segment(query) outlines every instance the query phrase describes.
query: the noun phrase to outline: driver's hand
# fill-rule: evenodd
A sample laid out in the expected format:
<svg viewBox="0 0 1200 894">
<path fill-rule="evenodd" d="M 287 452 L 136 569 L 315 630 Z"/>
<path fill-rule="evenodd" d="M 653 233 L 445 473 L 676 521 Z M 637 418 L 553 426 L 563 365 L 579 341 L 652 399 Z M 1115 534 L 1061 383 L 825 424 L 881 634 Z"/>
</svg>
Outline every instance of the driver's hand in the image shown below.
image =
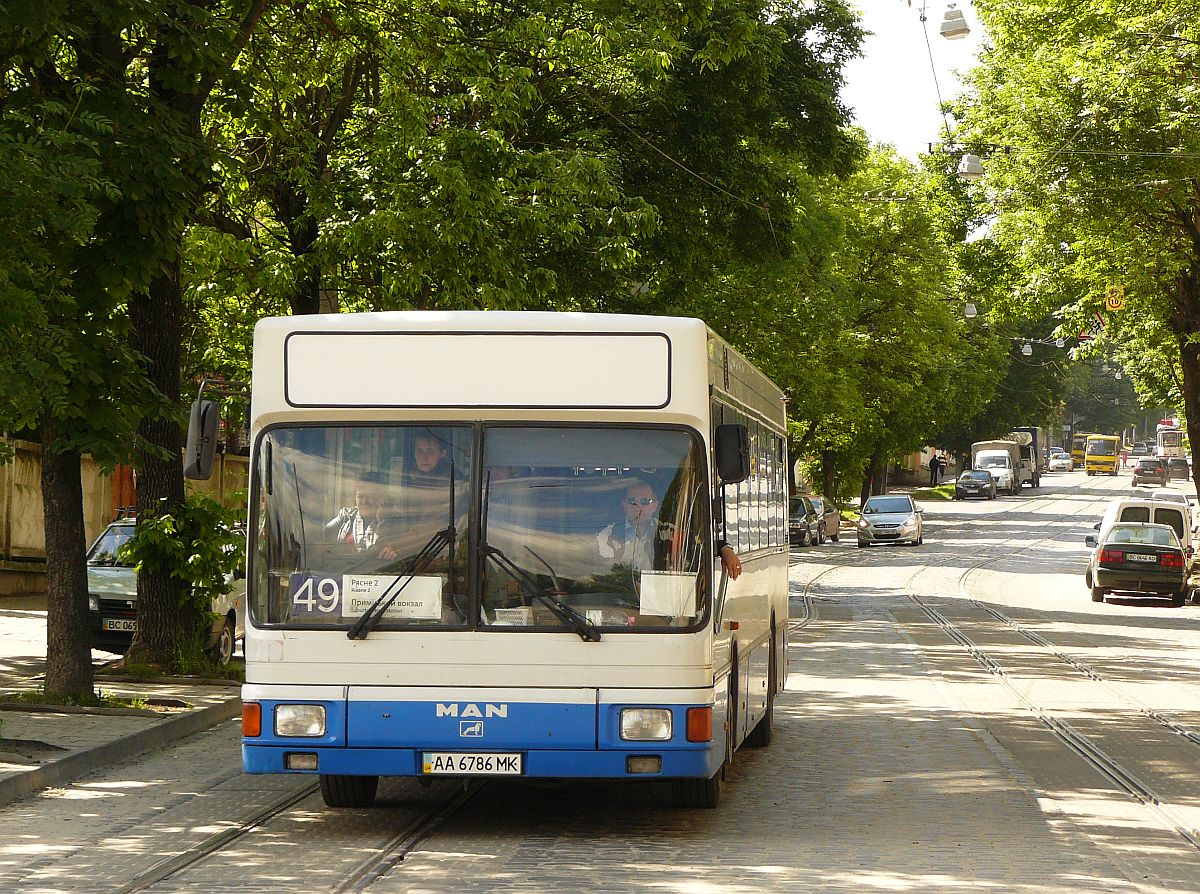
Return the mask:
<svg viewBox="0 0 1200 894">
<path fill-rule="evenodd" d="M 741 573 L 742 565 L 739 557 L 732 547 L 727 545 L 722 548 L 720 553 L 723 566 L 727 572 L 731 580 L 737 580 Z"/>
</svg>

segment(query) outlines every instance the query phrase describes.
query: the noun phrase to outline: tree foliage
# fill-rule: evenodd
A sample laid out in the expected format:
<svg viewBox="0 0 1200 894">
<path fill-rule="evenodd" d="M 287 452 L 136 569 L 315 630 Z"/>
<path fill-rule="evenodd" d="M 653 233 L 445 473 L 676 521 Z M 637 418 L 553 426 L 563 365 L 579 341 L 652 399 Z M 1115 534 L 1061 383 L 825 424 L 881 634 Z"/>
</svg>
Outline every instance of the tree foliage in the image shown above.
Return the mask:
<svg viewBox="0 0 1200 894">
<path fill-rule="evenodd" d="M 1071 4 L 1056 0 L 987 0 L 976 5 L 994 45 L 972 77 L 973 95 L 963 111 L 968 146 L 988 156 L 987 193 L 997 210 L 994 238 L 1011 253 L 1021 273 L 1020 288 L 1007 297 L 1009 306 L 1031 305 L 1043 314 L 1061 309 L 1064 334 L 1073 335 L 1099 315 L 1105 322 L 1101 341 L 1119 345 L 1118 356 L 1139 361 L 1129 366 L 1148 401 L 1177 397 L 1191 426 L 1200 424 L 1200 179 L 1197 175 L 1200 135 L 1195 125 L 1200 109 L 1200 26 L 1189 8 L 1146 1 Z"/>
</svg>

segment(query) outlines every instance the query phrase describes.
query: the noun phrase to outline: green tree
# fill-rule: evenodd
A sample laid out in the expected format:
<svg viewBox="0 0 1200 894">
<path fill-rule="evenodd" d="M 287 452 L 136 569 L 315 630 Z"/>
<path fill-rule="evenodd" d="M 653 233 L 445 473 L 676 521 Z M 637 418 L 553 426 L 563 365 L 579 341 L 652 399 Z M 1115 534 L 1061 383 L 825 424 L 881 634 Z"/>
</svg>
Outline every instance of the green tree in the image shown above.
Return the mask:
<svg viewBox="0 0 1200 894">
<path fill-rule="evenodd" d="M 1200 424 L 1200 188 L 1195 159 L 1200 155 L 1200 133 L 1195 126 L 1195 80 L 1200 69 L 1200 26 L 1189 8 L 1144 1 L 1071 4 L 1058 0 L 988 0 L 976 6 L 994 44 L 972 76 L 973 94 L 963 110 L 967 145 L 987 156 L 986 191 L 996 206 L 995 239 L 1009 250 L 1024 274 L 1024 286 L 1011 302 L 1035 306 L 1044 314 L 1061 308 L 1070 330 L 1087 325 L 1097 313 L 1106 321 L 1100 340 L 1122 345 L 1126 357 L 1148 346 L 1159 359 L 1169 344 L 1178 356 L 1179 398 L 1190 427 Z M 1171 365 L 1160 361 L 1141 379 L 1149 395 L 1165 396 L 1170 391 Z M 1105 307 L 1107 298 L 1124 299 L 1125 308 L 1114 312 Z"/>
</svg>

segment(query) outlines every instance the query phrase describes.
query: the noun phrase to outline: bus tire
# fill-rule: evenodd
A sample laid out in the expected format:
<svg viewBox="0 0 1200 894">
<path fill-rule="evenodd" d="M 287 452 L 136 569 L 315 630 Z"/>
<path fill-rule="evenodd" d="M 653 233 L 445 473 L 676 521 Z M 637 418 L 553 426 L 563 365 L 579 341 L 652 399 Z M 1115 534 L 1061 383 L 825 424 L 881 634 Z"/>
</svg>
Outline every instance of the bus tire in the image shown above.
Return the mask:
<svg viewBox="0 0 1200 894">
<path fill-rule="evenodd" d="M 325 803 L 328 807 L 343 808 L 359 808 L 373 806 L 379 781 L 379 776 L 368 776 L 320 774 L 320 790 Z"/>
<path fill-rule="evenodd" d="M 752 747 L 763 748 L 767 747 L 771 744 L 773 737 L 773 706 L 777 682 L 777 673 L 776 666 L 777 658 L 776 635 L 773 623 L 769 651 L 768 690 L 766 709 L 763 716 L 746 738 L 746 744 Z"/>
<path fill-rule="evenodd" d="M 672 797 L 674 805 L 685 808 L 715 809 L 719 803 L 726 769 L 730 766 L 733 756 L 736 719 L 736 650 L 733 667 L 729 679 L 729 687 L 724 759 L 713 775 L 707 778 L 672 779 Z"/>
</svg>

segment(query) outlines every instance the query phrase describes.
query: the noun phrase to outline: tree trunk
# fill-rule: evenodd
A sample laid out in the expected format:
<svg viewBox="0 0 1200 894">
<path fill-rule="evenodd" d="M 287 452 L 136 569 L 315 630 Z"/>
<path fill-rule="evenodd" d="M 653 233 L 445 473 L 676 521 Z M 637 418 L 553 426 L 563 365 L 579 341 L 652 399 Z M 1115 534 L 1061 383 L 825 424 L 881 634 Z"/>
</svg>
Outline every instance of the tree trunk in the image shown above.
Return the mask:
<svg viewBox="0 0 1200 894">
<path fill-rule="evenodd" d="M 836 454 L 831 449 L 826 449 L 822 455 L 823 488 L 822 493 L 825 498 L 835 502 L 837 497 L 836 484 Z"/>
<path fill-rule="evenodd" d="M 53 452 L 57 422 L 48 412 L 41 419 L 42 454 L 41 459 L 41 482 L 46 541 L 47 613 L 45 687 L 46 695 L 74 697 L 84 701 L 95 699 L 90 641 L 87 580 L 84 553 L 86 549 L 79 451 Z"/>
<path fill-rule="evenodd" d="M 179 279 L 179 267 L 177 261 L 155 278 L 146 292 L 135 295 L 130 302 L 130 315 L 133 325 L 133 346 L 146 358 L 148 376 L 153 385 L 173 404 L 178 404 L 180 393 L 179 381 L 183 302 Z M 139 447 L 139 472 L 137 492 L 137 507 L 140 520 L 173 512 L 184 500 L 180 427 L 173 417 L 146 417 L 139 427 L 139 435 L 145 446 Z M 134 660 L 169 668 L 174 658 L 177 636 L 184 628 L 187 617 L 181 604 L 183 584 L 165 572 L 154 572 L 144 569 L 138 573 L 138 621 L 130 655 Z"/>
<path fill-rule="evenodd" d="M 1200 432 L 1200 344 L 1189 343 L 1187 335 L 1180 335 L 1180 352 L 1183 386 L 1182 391 L 1184 412 L 1188 432 Z M 1200 437 L 1193 436 L 1190 440 L 1192 455 L 1192 472 L 1194 482 L 1200 482 Z"/>
</svg>

